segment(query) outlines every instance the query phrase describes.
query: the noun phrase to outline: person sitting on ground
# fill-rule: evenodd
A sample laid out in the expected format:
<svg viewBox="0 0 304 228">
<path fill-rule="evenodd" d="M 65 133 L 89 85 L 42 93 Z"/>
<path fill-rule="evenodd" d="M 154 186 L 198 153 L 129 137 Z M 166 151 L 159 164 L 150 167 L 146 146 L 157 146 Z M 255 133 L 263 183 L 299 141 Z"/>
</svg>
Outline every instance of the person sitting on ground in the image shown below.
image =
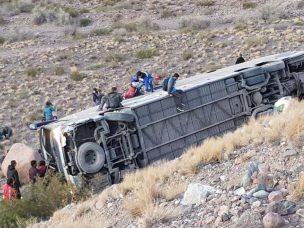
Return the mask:
<svg viewBox="0 0 304 228">
<path fill-rule="evenodd" d="M 47 169 L 45 161 L 41 160 L 41 162 L 40 160 L 37 168 L 37 173 L 39 177 L 44 177 L 46 173 Z"/>
<path fill-rule="evenodd" d="M 37 162 L 36 160 L 32 160 L 31 163 L 31 168 L 29 170 L 29 177 L 33 184 L 34 183 L 36 182 L 36 177 L 38 173 L 37 168 Z"/>
<path fill-rule="evenodd" d="M 101 91 L 96 88 L 94 88 L 93 91 L 92 95 L 93 99 L 93 101 L 95 104 L 96 105 L 100 105 L 102 96 Z"/>
<path fill-rule="evenodd" d="M 235 64 L 239 64 L 245 62 L 245 60 L 242 55 L 241 53 L 240 55 L 237 59 L 235 63 Z"/>
<path fill-rule="evenodd" d="M 15 190 L 13 186 L 14 186 L 14 179 L 10 177 L 11 178 L 7 178 L 6 184 L 4 185 L 3 190 L 3 200 L 5 201 L 9 201 L 13 200 L 17 198 L 17 195 Z"/>
<path fill-rule="evenodd" d="M 16 169 L 17 162 L 14 160 L 13 159 L 8 167 L 7 172 L 7 178 L 11 178 L 15 181 L 14 182 L 13 186 L 16 192 L 16 197 L 17 199 L 21 199 L 21 194 L 20 190 L 21 184 L 19 179 L 19 175 L 17 170 Z"/>
<path fill-rule="evenodd" d="M 47 101 L 44 108 L 43 112 L 43 116 L 45 121 L 48 121 L 56 119 L 56 118 L 53 114 L 55 111 L 55 109 L 53 105 L 50 101 Z"/>
<path fill-rule="evenodd" d="M 103 97 L 101 101 L 101 103 L 98 108 L 98 110 L 102 110 L 115 109 L 121 107 L 122 107 L 122 105 L 121 103 L 123 99 L 122 94 L 117 92 L 117 87 L 112 87 L 111 90 L 111 92 L 104 96 Z"/>
<path fill-rule="evenodd" d="M 129 85 L 128 91 L 123 94 L 123 98 L 125 99 L 129 99 L 134 97 L 136 96 L 137 84 L 139 83 L 133 82 Z"/>
<path fill-rule="evenodd" d="M 181 90 L 176 89 L 176 81 L 179 77 L 179 75 L 178 73 L 174 73 L 174 75 L 169 77 L 168 79 L 167 86 L 167 90 L 165 91 L 169 92 L 167 93 L 174 96 L 174 99 L 177 106 L 177 110 L 180 111 L 184 111 L 183 106 L 185 106 L 182 102 L 183 95 L 183 91 Z"/>
<path fill-rule="evenodd" d="M 0 127 L 0 140 L 4 139 L 8 139 L 12 136 L 13 132 L 12 128 L 6 126 L 1 129 Z"/>
<path fill-rule="evenodd" d="M 153 83 L 153 78 L 152 74 L 145 72 L 138 71 L 136 75 L 137 75 L 140 80 L 140 82 L 141 80 L 144 86 L 145 92 L 145 93 L 150 92 L 154 92 Z"/>
</svg>

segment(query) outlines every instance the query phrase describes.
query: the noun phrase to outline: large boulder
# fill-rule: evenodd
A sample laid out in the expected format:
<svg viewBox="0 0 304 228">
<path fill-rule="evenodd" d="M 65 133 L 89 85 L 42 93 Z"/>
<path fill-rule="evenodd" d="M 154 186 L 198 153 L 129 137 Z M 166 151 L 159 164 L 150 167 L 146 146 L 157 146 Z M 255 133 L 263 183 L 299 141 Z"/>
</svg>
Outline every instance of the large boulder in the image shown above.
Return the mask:
<svg viewBox="0 0 304 228">
<path fill-rule="evenodd" d="M 16 168 L 19 174 L 19 178 L 22 184 L 23 183 L 24 184 L 29 182 L 29 177 L 28 173 L 31 166 L 30 165 L 31 160 L 35 160 L 39 161 L 42 160 L 42 159 L 39 153 L 34 151 L 33 149 L 22 143 L 16 143 L 15 145 L 14 143 L 4 159 L 1 167 L 4 174 L 6 175 L 8 166 L 12 160 L 16 160 L 17 164 Z"/>
</svg>

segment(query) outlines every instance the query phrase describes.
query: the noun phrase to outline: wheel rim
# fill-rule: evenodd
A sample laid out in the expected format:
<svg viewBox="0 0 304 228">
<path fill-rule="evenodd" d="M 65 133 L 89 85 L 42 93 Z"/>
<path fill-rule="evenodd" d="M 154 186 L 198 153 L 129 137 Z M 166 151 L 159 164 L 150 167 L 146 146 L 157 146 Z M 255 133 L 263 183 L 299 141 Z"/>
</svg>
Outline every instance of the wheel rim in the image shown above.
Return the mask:
<svg viewBox="0 0 304 228">
<path fill-rule="evenodd" d="M 86 153 L 85 158 L 85 162 L 90 165 L 93 165 L 96 161 L 97 156 L 95 151 L 91 150 L 90 150 Z"/>
</svg>

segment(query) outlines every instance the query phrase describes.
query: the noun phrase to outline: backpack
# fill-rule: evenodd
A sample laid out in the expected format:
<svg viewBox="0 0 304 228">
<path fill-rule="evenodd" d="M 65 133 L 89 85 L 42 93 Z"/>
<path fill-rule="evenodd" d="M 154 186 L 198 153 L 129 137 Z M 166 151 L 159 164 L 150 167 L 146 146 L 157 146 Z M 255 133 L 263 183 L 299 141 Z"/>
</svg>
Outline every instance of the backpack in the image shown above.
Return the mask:
<svg viewBox="0 0 304 228">
<path fill-rule="evenodd" d="M 168 84 L 170 77 L 166 77 L 163 82 L 162 85 L 162 87 L 163 91 L 167 91 L 168 89 Z"/>
</svg>

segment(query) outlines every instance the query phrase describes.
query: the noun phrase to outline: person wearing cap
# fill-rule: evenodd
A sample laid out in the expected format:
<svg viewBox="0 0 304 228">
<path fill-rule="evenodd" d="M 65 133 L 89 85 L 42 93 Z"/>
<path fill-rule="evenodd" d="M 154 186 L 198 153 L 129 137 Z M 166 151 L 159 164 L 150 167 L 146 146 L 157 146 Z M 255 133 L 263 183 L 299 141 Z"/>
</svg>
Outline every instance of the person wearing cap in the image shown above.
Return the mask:
<svg viewBox="0 0 304 228">
<path fill-rule="evenodd" d="M 103 96 L 100 104 L 98 108 L 98 110 L 102 110 L 115 109 L 121 107 L 122 107 L 122 105 L 121 103 L 123 99 L 122 94 L 117 92 L 117 87 L 112 87 L 111 90 L 111 92 L 104 96 Z"/>
</svg>

